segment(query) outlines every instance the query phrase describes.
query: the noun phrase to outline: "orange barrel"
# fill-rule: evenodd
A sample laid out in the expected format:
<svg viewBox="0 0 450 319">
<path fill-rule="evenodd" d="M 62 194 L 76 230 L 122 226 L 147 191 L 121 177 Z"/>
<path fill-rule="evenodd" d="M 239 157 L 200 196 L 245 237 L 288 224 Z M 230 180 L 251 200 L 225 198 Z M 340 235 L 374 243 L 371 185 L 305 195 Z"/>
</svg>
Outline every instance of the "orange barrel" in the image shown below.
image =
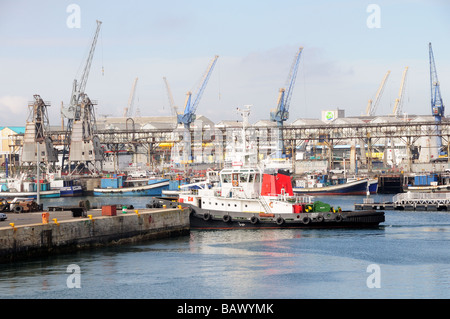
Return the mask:
<svg viewBox="0 0 450 319">
<path fill-rule="evenodd" d="M 49 222 L 49 213 L 47 212 L 43 213 L 42 214 L 42 223 L 44 224 L 48 224 Z"/>
</svg>

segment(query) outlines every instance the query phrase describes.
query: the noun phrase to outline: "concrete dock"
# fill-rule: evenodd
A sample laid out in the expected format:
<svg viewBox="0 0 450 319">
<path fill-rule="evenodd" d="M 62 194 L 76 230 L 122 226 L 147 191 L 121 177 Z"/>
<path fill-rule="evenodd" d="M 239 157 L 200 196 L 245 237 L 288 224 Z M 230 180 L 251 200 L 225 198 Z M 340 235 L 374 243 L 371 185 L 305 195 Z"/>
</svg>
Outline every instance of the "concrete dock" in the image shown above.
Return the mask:
<svg viewBox="0 0 450 319">
<path fill-rule="evenodd" d="M 42 212 L 16 214 L 9 212 L 6 220 L 0 222 L 0 262 L 5 263 L 35 257 L 40 257 L 60 253 L 101 246 L 113 245 L 188 234 L 190 229 L 189 222 L 189 210 L 180 208 L 169 208 L 147 209 L 129 209 L 124 213 L 118 210 L 115 216 L 105 216 L 100 209 L 88 210 L 85 217 L 73 217 L 72 211 L 59 211 L 49 212 L 44 216 Z"/>
</svg>

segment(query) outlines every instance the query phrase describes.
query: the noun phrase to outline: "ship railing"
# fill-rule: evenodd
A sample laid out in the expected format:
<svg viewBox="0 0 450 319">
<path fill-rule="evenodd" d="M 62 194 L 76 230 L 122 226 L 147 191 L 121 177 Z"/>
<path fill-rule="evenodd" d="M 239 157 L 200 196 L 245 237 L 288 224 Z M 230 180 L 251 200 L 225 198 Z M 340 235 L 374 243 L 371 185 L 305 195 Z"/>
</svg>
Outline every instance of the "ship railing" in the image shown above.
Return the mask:
<svg viewBox="0 0 450 319">
<path fill-rule="evenodd" d="M 408 192 L 406 193 L 402 193 L 398 194 L 393 197 L 393 203 L 398 204 L 418 203 L 422 204 L 431 203 L 435 202 L 450 203 L 450 193 L 418 193 Z"/>
</svg>

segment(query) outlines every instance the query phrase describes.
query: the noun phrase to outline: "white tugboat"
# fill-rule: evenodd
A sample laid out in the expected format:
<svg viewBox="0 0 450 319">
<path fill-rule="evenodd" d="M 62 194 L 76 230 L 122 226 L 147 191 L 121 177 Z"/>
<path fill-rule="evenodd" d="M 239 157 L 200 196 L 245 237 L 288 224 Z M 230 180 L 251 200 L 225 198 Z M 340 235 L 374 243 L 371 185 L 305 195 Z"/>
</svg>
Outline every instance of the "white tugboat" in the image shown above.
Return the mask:
<svg viewBox="0 0 450 319">
<path fill-rule="evenodd" d="M 184 191 L 180 191 L 177 198 L 153 197 L 147 207 L 163 207 L 161 206 L 174 207 L 179 205 L 191 209 L 190 220 L 191 229 L 221 229 L 244 228 L 313 228 L 356 227 L 377 227 L 380 223 L 385 221 L 384 212 L 372 210 L 348 211 L 343 211 L 339 208 L 319 201 L 313 202 L 313 196 L 295 196 L 292 189 L 292 182 L 289 176 L 282 174 L 266 174 L 260 166 L 250 164 L 250 154 L 243 152 L 241 159 L 235 157 L 232 162 L 232 166 L 220 171 L 218 185 L 212 184 L 207 180 L 202 183 L 197 183 L 197 189 L 191 189 Z"/>
</svg>

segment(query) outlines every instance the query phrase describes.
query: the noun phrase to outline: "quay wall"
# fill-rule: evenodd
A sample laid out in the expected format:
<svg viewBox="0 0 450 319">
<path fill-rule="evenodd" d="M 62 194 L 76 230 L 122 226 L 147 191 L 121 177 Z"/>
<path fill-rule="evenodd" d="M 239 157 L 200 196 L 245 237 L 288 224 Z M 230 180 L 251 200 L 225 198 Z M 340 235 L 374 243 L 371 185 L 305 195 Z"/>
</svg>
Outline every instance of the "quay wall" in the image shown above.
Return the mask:
<svg viewBox="0 0 450 319">
<path fill-rule="evenodd" d="M 93 218 L 76 218 L 54 222 L 4 227 L 0 228 L 0 262 L 5 263 L 33 257 L 40 257 L 60 253 L 102 246 L 127 243 L 174 236 L 187 235 L 189 231 L 189 212 L 185 209 L 172 208 L 174 209 L 146 210 L 114 216 L 101 216 Z"/>
</svg>

